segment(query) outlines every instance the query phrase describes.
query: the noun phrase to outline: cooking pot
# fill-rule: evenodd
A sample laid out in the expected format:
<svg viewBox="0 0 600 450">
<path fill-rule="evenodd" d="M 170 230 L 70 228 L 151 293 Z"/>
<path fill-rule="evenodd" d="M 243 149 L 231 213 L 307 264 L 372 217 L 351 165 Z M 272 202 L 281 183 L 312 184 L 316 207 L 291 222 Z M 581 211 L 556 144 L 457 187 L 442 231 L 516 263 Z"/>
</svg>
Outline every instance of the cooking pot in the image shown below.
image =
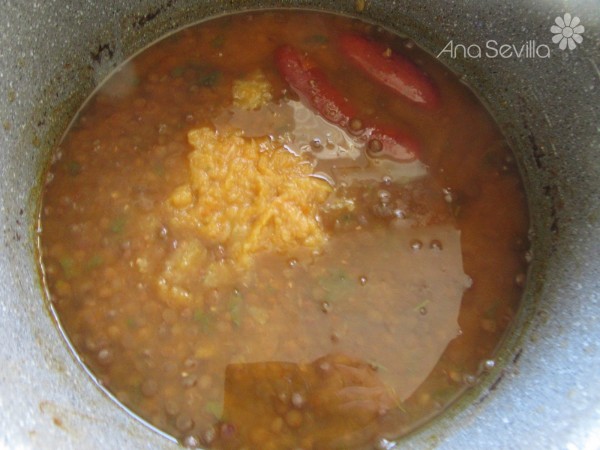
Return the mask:
<svg viewBox="0 0 600 450">
<path fill-rule="evenodd" d="M 373 21 L 408 35 L 463 77 L 489 108 L 514 149 L 526 186 L 530 205 L 532 250 L 529 277 L 520 313 L 499 350 L 494 369 L 456 403 L 436 419 L 398 442 L 404 448 L 600 448 L 600 307 L 600 6 L 598 1 L 467 1 L 374 0 L 238 1 L 153 0 L 125 1 L 46 0 L 42 2 L 4 0 L 0 8 L 0 186 L 2 235 L 0 265 L 0 448 L 172 448 L 176 445 L 125 412 L 94 384 L 67 346 L 47 306 L 37 269 L 36 242 L 36 217 L 42 172 L 51 152 L 80 104 L 119 63 L 168 31 L 214 15 L 246 9 L 277 7 L 299 7 L 335 11 Z M 566 13 L 579 17 L 584 28 L 583 41 L 563 50 L 549 28 Z M 394 448 L 394 443 L 381 443 L 386 448 Z"/>
</svg>

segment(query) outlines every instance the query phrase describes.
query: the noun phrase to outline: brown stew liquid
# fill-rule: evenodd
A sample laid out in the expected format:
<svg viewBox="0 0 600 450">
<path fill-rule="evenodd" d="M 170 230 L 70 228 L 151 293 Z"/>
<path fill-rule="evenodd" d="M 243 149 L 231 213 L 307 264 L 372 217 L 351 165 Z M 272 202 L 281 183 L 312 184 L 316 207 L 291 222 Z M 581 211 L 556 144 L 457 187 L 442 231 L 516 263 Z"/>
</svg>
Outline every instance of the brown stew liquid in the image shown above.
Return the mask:
<svg viewBox="0 0 600 450">
<path fill-rule="evenodd" d="M 525 194 L 511 151 L 487 111 L 457 77 L 410 41 L 356 20 L 314 12 L 263 12 L 222 17 L 184 29 L 149 47 L 120 68 L 86 103 L 62 141 L 49 168 L 40 212 L 40 253 L 44 280 L 54 309 L 72 345 L 96 379 L 133 412 L 189 447 L 236 449 L 301 449 L 372 448 L 409 432 L 448 405 L 493 365 L 494 352 L 518 308 L 525 276 L 528 220 Z M 323 118 L 290 86 L 278 70 L 273 54 L 283 45 L 291 45 L 309 58 L 358 112 L 361 120 L 409 132 L 422 148 L 413 162 L 371 157 L 355 134 Z M 413 62 L 440 92 L 438 108 L 421 108 L 365 75 L 339 52 L 338 37 L 350 32 L 370 39 Z"/>
</svg>

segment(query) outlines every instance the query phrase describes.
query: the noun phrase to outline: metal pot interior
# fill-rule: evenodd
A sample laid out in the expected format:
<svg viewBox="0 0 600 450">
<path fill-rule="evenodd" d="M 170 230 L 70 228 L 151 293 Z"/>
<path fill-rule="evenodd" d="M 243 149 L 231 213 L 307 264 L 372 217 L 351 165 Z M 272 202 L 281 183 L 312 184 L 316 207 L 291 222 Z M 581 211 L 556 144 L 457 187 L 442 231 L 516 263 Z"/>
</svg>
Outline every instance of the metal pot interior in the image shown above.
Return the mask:
<svg viewBox="0 0 600 450">
<path fill-rule="evenodd" d="M 2 244 L 0 259 L 0 340 L 0 359 L 5 363 L 0 379 L 0 446 L 15 448 L 172 448 L 176 444 L 153 432 L 120 409 L 95 386 L 67 348 L 47 308 L 36 268 L 35 222 L 40 190 L 39 180 L 50 153 L 81 103 L 118 63 L 169 31 L 211 16 L 244 9 L 279 7 L 301 7 L 339 12 L 373 21 L 408 35 L 435 55 L 449 42 L 483 44 L 489 39 L 518 45 L 531 40 L 551 46 L 550 58 L 454 58 L 445 54 L 439 58 L 466 81 L 488 107 L 515 150 L 528 193 L 532 225 L 533 260 L 520 314 L 499 352 L 495 370 L 437 419 L 401 441 L 404 448 L 501 448 L 599 445 L 598 434 L 600 390 L 595 381 L 600 368 L 597 343 L 600 294 L 600 182 L 600 131 L 598 127 L 600 104 L 600 11 L 594 1 L 550 2 L 540 0 L 513 2 L 390 2 L 367 0 L 360 12 L 362 2 L 298 1 L 196 2 L 192 1 L 90 2 L 53 0 L 29 5 L 10 1 L 1 7 L 2 57 L 0 61 L 0 110 L 2 114 L 0 165 Z M 579 16 L 586 28 L 583 42 L 575 51 L 561 51 L 550 41 L 553 18 L 566 12 Z"/>
</svg>

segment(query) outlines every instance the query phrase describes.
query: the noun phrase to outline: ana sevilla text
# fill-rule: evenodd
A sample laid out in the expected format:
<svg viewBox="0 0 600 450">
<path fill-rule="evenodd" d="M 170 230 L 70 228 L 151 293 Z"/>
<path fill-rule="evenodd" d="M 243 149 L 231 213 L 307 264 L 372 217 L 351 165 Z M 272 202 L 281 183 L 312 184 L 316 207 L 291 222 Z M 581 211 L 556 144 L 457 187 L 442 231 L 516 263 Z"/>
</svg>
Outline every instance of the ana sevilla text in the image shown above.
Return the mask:
<svg viewBox="0 0 600 450">
<path fill-rule="evenodd" d="M 472 44 L 468 45 L 456 43 L 451 39 L 439 53 L 437 57 L 444 55 L 453 59 L 458 58 L 465 58 L 476 59 L 484 57 L 487 58 L 550 58 L 550 48 L 544 44 L 537 44 L 535 40 L 527 41 L 521 45 L 509 44 L 501 44 L 494 40 L 488 40 L 484 47 L 477 44 Z"/>
</svg>

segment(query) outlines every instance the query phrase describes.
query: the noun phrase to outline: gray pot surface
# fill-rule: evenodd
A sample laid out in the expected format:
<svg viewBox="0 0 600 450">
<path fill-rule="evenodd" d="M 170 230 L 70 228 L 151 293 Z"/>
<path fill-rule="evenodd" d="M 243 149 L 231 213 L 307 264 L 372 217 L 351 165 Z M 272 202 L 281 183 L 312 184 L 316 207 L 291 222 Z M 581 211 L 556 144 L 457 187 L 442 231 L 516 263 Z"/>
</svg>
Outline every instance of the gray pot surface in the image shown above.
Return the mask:
<svg viewBox="0 0 600 450">
<path fill-rule="evenodd" d="M 48 309 L 37 273 L 35 219 L 40 189 L 38 181 L 52 149 L 79 106 L 101 80 L 124 59 L 168 31 L 212 15 L 241 9 L 292 5 L 346 12 L 403 31 L 436 56 L 449 42 L 480 45 L 484 53 L 480 59 L 442 53 L 439 58 L 465 79 L 491 110 L 515 150 L 526 183 L 532 220 L 533 258 L 521 313 L 500 351 L 495 369 L 442 416 L 401 441 L 402 448 L 480 449 L 485 448 L 600 449 L 600 100 L 600 3 L 596 0 L 467 1 L 367 0 L 361 14 L 355 10 L 355 1 L 235 1 L 153 0 L 126 1 L 48 0 L 42 1 L 4 0 L 0 6 L 0 220 L 2 227 L 0 279 L 0 448 L 153 448 L 172 448 L 176 445 L 131 417 L 95 386 L 66 345 Z M 585 27 L 582 43 L 574 50 L 560 50 L 549 31 L 556 17 L 567 13 L 578 16 Z M 548 58 L 485 55 L 487 40 L 520 46 L 529 41 L 549 47 Z"/>
</svg>

